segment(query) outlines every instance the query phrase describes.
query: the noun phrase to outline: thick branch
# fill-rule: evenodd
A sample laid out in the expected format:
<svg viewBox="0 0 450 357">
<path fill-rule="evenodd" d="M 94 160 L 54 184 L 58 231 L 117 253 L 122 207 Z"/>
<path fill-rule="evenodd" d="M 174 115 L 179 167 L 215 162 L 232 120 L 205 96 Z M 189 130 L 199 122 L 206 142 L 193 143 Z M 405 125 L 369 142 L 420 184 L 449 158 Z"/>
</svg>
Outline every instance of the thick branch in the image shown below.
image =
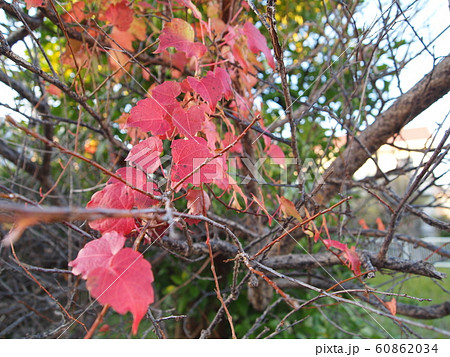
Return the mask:
<svg viewBox="0 0 450 357">
<path fill-rule="evenodd" d="M 401 96 L 366 129 L 357 136 L 357 140 L 352 140 L 344 151 L 332 164 L 326 172 L 331 172 L 330 177 L 331 182 L 336 179 L 346 177 L 350 177 L 365 163 L 368 158 L 366 150 L 372 155 L 395 134 L 408 123 L 429 107 L 432 104 L 449 92 L 450 88 L 450 57 L 447 56 L 429 73 L 411 89 L 406 93 Z M 334 183 L 328 183 L 321 187 L 316 197 L 319 204 L 324 205 L 339 191 L 340 186 Z"/>
<path fill-rule="evenodd" d="M 4 140 L 0 138 L 0 155 L 17 166 L 18 169 L 23 169 L 31 176 L 35 178 L 41 182 L 43 187 L 47 190 L 53 186 L 53 182 L 51 180 L 48 175 L 45 174 L 40 166 L 32 162 L 26 158 L 14 149 L 10 148 Z"/>
<path fill-rule="evenodd" d="M 274 269 L 306 269 L 322 267 L 341 264 L 341 262 L 336 255 L 329 252 L 311 255 L 293 254 L 266 258 L 264 264 L 273 268 Z M 375 254 L 365 252 L 371 261 L 372 264 L 378 269 L 385 269 L 425 276 L 441 279 L 446 275 L 435 269 L 433 265 L 429 263 L 420 261 L 418 262 L 412 262 L 395 258 L 388 258 L 384 261 L 377 259 Z"/>
<path fill-rule="evenodd" d="M 446 301 L 445 303 L 428 306 L 419 306 L 398 302 L 397 303 L 397 315 L 402 315 L 420 319 L 435 319 L 444 317 L 450 315 L 450 302 Z M 375 297 L 376 293 L 368 295 L 363 293 L 354 293 L 358 298 L 382 310 L 386 310 L 386 307 Z M 336 283 L 327 279 L 311 278 L 310 283 L 317 287 L 321 288 L 325 290 Z M 298 288 L 298 285 L 282 279 L 276 281 L 277 285 L 281 288 L 285 289 L 290 288 Z M 341 290 L 343 288 L 347 290 L 355 290 L 361 288 L 355 284 L 348 283 L 344 283 L 337 286 L 336 289 Z"/>
<path fill-rule="evenodd" d="M 38 12 L 36 17 L 32 17 L 27 14 L 19 9 L 21 17 L 27 24 L 31 30 L 34 30 L 40 26 L 43 22 L 43 15 L 41 11 Z M 28 36 L 29 32 L 27 28 L 23 27 L 11 33 L 10 34 L 7 39 L 9 46 L 13 46 L 14 44 Z M 0 9 L 3 9 L 7 15 L 20 20 L 16 12 L 12 5 L 3 0 L 0 0 Z"/>
<path fill-rule="evenodd" d="M 395 239 L 409 243 L 415 248 L 419 246 L 428 250 L 432 252 L 443 257 L 450 258 L 450 251 L 446 249 L 436 245 L 430 243 L 422 239 L 403 234 L 394 234 Z M 385 230 L 369 229 L 353 229 L 345 228 L 345 232 L 347 232 L 353 235 L 360 235 L 368 237 L 380 238 L 384 238 L 387 232 Z M 330 227 L 329 230 L 334 232 L 336 230 L 334 227 Z"/>
<path fill-rule="evenodd" d="M 54 77 L 45 72 L 41 69 L 28 62 L 16 54 L 11 50 L 2 36 L 0 36 L 0 55 L 3 55 L 21 67 L 37 75 L 49 83 L 53 84 L 63 91 L 66 95 L 74 100 L 78 103 L 99 123 L 106 138 L 115 146 L 120 148 L 126 152 L 128 151 L 125 145 L 114 138 L 110 129 L 104 121 L 105 120 L 87 104 L 87 99 L 83 96 L 81 96 L 71 90 L 71 88 L 57 78 Z"/>
<path fill-rule="evenodd" d="M 31 103 L 39 111 L 48 114 L 49 112 L 49 108 L 46 101 L 43 101 L 36 97 L 34 93 L 27 87 L 21 82 L 13 78 L 8 76 L 7 74 L 0 70 L 0 81 L 2 82 L 17 92 L 20 96 L 20 97 L 25 99 Z"/>
<path fill-rule="evenodd" d="M 411 317 L 419 319 L 435 319 L 444 317 L 450 315 L 450 301 L 446 301 L 445 303 L 428 306 L 418 306 L 397 302 L 397 314 Z M 374 306 L 379 308 L 383 308 L 382 303 L 372 295 L 372 294 L 368 297 L 363 294 L 356 294 L 360 299 L 369 303 Z"/>
</svg>

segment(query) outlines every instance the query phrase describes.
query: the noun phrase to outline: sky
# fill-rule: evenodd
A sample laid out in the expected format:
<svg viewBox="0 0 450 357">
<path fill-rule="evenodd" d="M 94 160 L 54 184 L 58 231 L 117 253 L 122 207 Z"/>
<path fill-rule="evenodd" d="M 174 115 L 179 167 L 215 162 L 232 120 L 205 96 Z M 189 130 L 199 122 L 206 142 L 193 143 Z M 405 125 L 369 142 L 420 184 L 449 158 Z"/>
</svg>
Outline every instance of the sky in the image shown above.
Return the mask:
<svg viewBox="0 0 450 357">
<path fill-rule="evenodd" d="M 419 14 L 411 18 L 410 23 L 414 28 L 425 44 L 430 43 L 433 39 L 450 25 L 450 12 L 448 0 L 427 0 L 413 1 L 401 1 L 403 9 L 408 8 L 409 4 L 416 3 L 411 10 L 406 11 L 406 15 L 412 16 L 414 9 L 419 8 Z M 423 51 L 420 55 L 412 60 L 400 73 L 400 82 L 402 91 L 405 92 L 414 86 L 425 75 L 431 71 L 434 64 L 434 60 L 430 53 Z M 446 116 L 450 109 L 450 94 L 447 94 L 411 122 L 407 127 L 422 127 L 427 126 L 432 133 L 437 127 L 437 124 L 441 122 Z M 449 55 L 450 49 L 450 29 L 447 29 L 439 38 L 428 47 L 433 56 L 438 60 L 443 56 Z M 411 28 L 407 28 L 405 32 L 406 37 L 416 39 L 409 49 L 408 55 L 414 55 L 424 50 L 424 47 L 414 34 Z M 364 16 L 364 23 L 370 22 L 370 14 L 379 16 L 378 1 L 374 0 L 368 0 L 370 4 L 367 11 Z M 390 95 L 395 97 L 400 94 L 396 81 L 390 88 Z M 450 121 L 450 117 L 446 123 L 448 128 Z M 382 3 L 391 4 L 389 0 Z"/>
<path fill-rule="evenodd" d="M 400 73 L 400 87 L 404 93 L 410 89 L 428 73 L 432 70 L 433 66 L 437 64 L 442 57 L 449 55 L 450 49 L 450 2 L 446 0 L 407 0 L 401 2 L 402 9 L 407 9 L 409 5 L 414 5 L 405 12 L 412 27 L 406 26 L 405 37 L 415 39 L 406 54 L 412 57 L 421 52 L 419 56 L 415 57 Z M 436 147 L 443 135 L 445 130 L 450 127 L 450 92 L 412 120 L 406 127 L 411 128 L 427 128 L 431 134 L 437 133 L 432 147 Z M 360 24 L 370 24 L 380 13 L 378 6 L 378 0 L 368 0 L 367 8 L 363 17 L 359 18 Z M 437 183 L 450 186 L 450 159 L 447 155 L 447 162 L 443 162 L 434 172 L 438 175 L 448 171 Z M 390 86 L 389 97 L 396 97 L 400 95 L 397 80 Z M 423 43 L 427 45 L 438 35 L 443 32 L 438 39 L 427 47 L 431 54 L 424 49 L 424 45 L 418 40 L 417 35 L 422 38 Z M 384 8 L 388 8 L 393 1 L 381 1 Z M 416 34 L 412 31 L 411 27 L 415 28 Z M 412 16 L 417 9 L 417 15 Z"/>
</svg>

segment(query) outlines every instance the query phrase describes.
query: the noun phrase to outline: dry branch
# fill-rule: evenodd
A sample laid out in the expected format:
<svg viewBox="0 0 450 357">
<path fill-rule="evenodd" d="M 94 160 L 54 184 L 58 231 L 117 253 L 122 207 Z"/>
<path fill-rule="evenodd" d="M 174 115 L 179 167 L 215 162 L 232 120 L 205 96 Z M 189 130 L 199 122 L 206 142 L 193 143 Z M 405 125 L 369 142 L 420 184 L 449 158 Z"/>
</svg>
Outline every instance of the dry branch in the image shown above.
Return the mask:
<svg viewBox="0 0 450 357">
<path fill-rule="evenodd" d="M 321 188 L 316 196 L 317 203 L 324 205 L 335 195 L 340 191 L 340 186 L 334 183 L 335 179 L 349 178 L 367 161 L 368 157 L 366 150 L 372 155 L 392 136 L 400 131 L 403 127 L 426 109 L 450 91 L 450 56 L 447 56 L 435 66 L 436 67 L 406 93 L 402 95 L 384 112 L 376 118 L 375 122 L 362 132 L 353 140 L 348 145 L 344 151 L 331 165 L 326 172 L 332 171 L 330 175 L 330 182 L 323 186 Z"/>
</svg>

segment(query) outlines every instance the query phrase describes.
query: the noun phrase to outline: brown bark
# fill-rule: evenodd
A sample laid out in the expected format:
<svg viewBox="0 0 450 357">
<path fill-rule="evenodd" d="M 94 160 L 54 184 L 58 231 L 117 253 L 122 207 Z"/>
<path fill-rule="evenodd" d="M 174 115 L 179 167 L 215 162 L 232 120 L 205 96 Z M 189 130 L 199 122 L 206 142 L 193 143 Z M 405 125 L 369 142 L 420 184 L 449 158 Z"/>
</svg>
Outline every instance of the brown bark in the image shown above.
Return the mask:
<svg viewBox="0 0 450 357">
<path fill-rule="evenodd" d="M 326 205 L 334 195 L 338 193 L 340 189 L 339 185 L 335 183 L 330 183 L 339 178 L 345 177 L 349 178 L 369 159 L 368 154 L 372 155 L 391 137 L 397 133 L 408 123 L 450 91 L 450 56 L 447 56 L 429 73 L 411 89 L 400 97 L 368 127 L 352 140 L 344 151 L 331 165 L 325 174 L 330 173 L 328 177 L 330 181 L 320 188 L 315 198 L 317 203 L 321 205 Z"/>
</svg>

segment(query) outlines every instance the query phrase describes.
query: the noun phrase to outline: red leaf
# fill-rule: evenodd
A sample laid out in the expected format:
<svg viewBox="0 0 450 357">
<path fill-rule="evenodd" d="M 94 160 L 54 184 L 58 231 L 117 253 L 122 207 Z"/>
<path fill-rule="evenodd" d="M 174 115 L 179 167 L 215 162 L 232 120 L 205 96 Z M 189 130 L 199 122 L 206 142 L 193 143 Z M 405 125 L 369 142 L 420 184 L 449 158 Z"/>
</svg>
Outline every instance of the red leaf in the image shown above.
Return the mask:
<svg viewBox="0 0 450 357">
<path fill-rule="evenodd" d="M 384 302 L 384 304 L 388 309 L 391 313 L 391 314 L 395 316 L 396 315 L 397 307 L 396 299 L 394 298 L 392 298 L 391 301 L 388 302 Z"/>
<path fill-rule="evenodd" d="M 68 265 L 73 268 L 72 273 L 76 275 L 81 274 L 83 279 L 86 279 L 91 271 L 99 267 L 107 265 L 111 257 L 121 250 L 125 242 L 126 238 L 122 235 L 114 231 L 103 234 L 101 238 L 92 241 L 88 243 L 80 250 L 76 259 L 68 263 Z"/>
<path fill-rule="evenodd" d="M 268 222 L 270 226 L 271 225 L 273 217 L 270 215 L 265 206 L 263 200 L 262 202 L 257 199 L 255 195 L 251 194 L 256 203 L 260 206 L 260 208 L 264 211 L 268 218 Z"/>
<path fill-rule="evenodd" d="M 357 253 L 354 246 L 352 246 L 349 250 L 348 246 L 345 252 L 348 263 L 348 265 L 356 275 L 362 274 L 361 273 L 361 269 L 360 271 L 361 263 L 361 262 Z"/>
<path fill-rule="evenodd" d="M 128 31 L 121 31 L 116 27 L 114 27 L 110 35 L 109 36 L 119 45 L 125 49 L 131 52 L 135 51 L 134 50 L 132 44 L 132 43 L 135 39 L 135 37 Z M 119 47 L 117 50 L 121 50 Z"/>
<path fill-rule="evenodd" d="M 162 55 L 163 59 L 166 63 L 170 63 L 170 65 L 180 70 L 181 71 L 183 71 L 188 61 L 184 52 L 180 52 L 170 53 L 167 51 L 163 51 Z"/>
<path fill-rule="evenodd" d="M 216 77 L 213 72 L 209 71 L 206 76 L 199 80 L 193 77 L 187 77 L 188 82 L 194 91 L 196 92 L 209 104 L 211 111 L 214 111 L 218 101 L 222 98 L 224 92 L 224 88 L 220 79 Z"/>
<path fill-rule="evenodd" d="M 316 230 L 314 233 L 314 243 L 315 243 L 320 239 L 320 235 L 319 231 Z"/>
<path fill-rule="evenodd" d="M 177 128 L 180 133 L 186 137 L 193 139 L 193 137 L 202 127 L 203 122 L 205 119 L 205 110 L 200 106 L 191 106 L 186 112 L 182 107 L 176 108 L 172 114 L 172 122 Z"/>
<path fill-rule="evenodd" d="M 150 263 L 139 253 L 129 248 L 124 248 L 111 258 L 108 265 L 96 268 L 89 273 L 87 281 L 87 286 L 92 296 L 98 300 L 103 305 L 107 304 L 111 305 L 114 310 L 120 314 L 124 314 L 128 311 L 132 313 L 134 319 L 131 333 L 136 334 L 141 320 L 146 314 L 149 304 L 153 303 L 154 299 L 154 293 L 151 283 L 154 281 Z"/>
<path fill-rule="evenodd" d="M 361 269 L 360 271 L 361 263 L 361 262 L 357 253 L 354 246 L 353 245 L 350 249 L 346 244 L 333 240 L 329 239 L 323 241 L 327 247 L 333 247 L 343 251 L 346 258 L 346 263 L 349 268 L 357 275 L 361 274 Z"/>
<path fill-rule="evenodd" d="M 97 330 L 100 332 L 108 332 L 110 330 L 110 326 L 108 324 L 104 324 Z"/>
<path fill-rule="evenodd" d="M 210 198 L 204 190 L 200 189 L 201 190 L 190 189 L 186 197 L 188 204 L 187 206 L 189 210 L 188 214 L 196 215 L 200 214 L 205 215 L 211 204 Z"/>
<path fill-rule="evenodd" d="M 161 164 L 160 157 L 163 150 L 163 146 L 162 142 L 159 138 L 155 137 L 151 137 L 147 139 L 142 141 L 133 147 L 126 158 L 125 161 L 129 162 L 143 170 L 145 173 L 150 174 L 156 171 Z"/>
<path fill-rule="evenodd" d="M 157 186 L 154 182 L 149 182 L 146 174 L 142 171 L 133 167 L 124 167 L 117 170 L 116 174 L 123 178 L 127 183 L 135 187 L 158 196 L 159 192 Z M 134 199 L 132 204 L 138 208 L 147 208 L 154 205 L 158 204 L 159 200 L 155 200 L 148 196 L 135 190 L 131 190 Z M 124 184 L 112 177 L 111 177 L 107 184 L 115 183 L 119 183 Z"/>
<path fill-rule="evenodd" d="M 166 106 L 170 106 L 178 103 L 177 102 L 176 98 L 181 92 L 181 87 L 179 83 L 172 81 L 167 81 L 153 88 L 152 93 L 152 97 L 160 104 Z"/>
<path fill-rule="evenodd" d="M 179 51 L 185 52 L 187 57 L 192 57 L 194 56 L 198 58 L 202 57 L 205 53 L 207 49 L 203 44 L 194 42 L 194 31 L 191 25 L 182 19 L 177 18 L 173 18 L 171 22 L 166 22 L 162 31 L 159 37 L 160 42 L 158 48 L 154 53 L 160 53 L 170 47 L 175 47 Z"/>
<path fill-rule="evenodd" d="M 60 88 L 55 86 L 54 84 L 50 84 L 46 89 L 48 93 L 55 96 L 59 96 L 63 93 L 61 89 Z"/>
<path fill-rule="evenodd" d="M 133 20 L 133 10 L 128 6 L 128 2 L 129 1 L 125 0 L 117 4 L 111 4 L 107 10 L 106 9 L 105 15 L 106 19 L 111 23 L 116 26 L 119 31 L 127 31 L 129 28 Z"/>
<path fill-rule="evenodd" d="M 167 121 L 165 117 L 168 113 L 167 109 L 152 98 L 146 98 L 138 102 L 136 106 L 131 109 L 129 117 L 127 121 L 127 126 L 132 127 L 137 127 L 145 131 L 149 131 L 154 135 L 164 135 L 171 127 L 169 121 Z"/>
<path fill-rule="evenodd" d="M 383 231 L 387 230 L 386 229 L 386 228 L 383 222 L 380 217 L 377 217 L 376 219 L 377 229 Z"/>
<path fill-rule="evenodd" d="M 281 205 L 281 209 L 285 215 L 286 216 L 290 216 L 294 217 L 300 222 L 302 222 L 302 218 L 298 211 L 297 210 L 293 202 L 283 196 L 279 198 L 279 200 Z"/>
<path fill-rule="evenodd" d="M 202 20 L 202 16 L 200 11 L 198 9 L 192 2 L 191 0 L 177 0 L 175 1 L 182 5 L 183 5 L 192 10 L 193 16 L 200 20 Z"/>
<path fill-rule="evenodd" d="M 256 54 L 260 52 L 263 52 L 271 68 L 275 70 L 275 64 L 274 59 L 270 50 L 267 45 L 267 42 L 265 38 L 255 26 L 251 23 L 247 21 L 244 25 L 243 30 L 244 35 L 246 35 L 248 40 L 248 46 L 251 51 Z"/>
<path fill-rule="evenodd" d="M 79 1 L 72 4 L 72 9 L 70 10 L 66 13 L 62 15 L 63 20 L 67 22 L 73 23 L 74 22 L 82 22 L 86 17 L 85 13 L 84 12 L 85 5 L 84 1 Z M 45 1 L 40 1 L 43 2 Z"/>
<path fill-rule="evenodd" d="M 339 242 L 335 240 L 328 239 L 323 241 L 326 246 L 329 247 L 333 247 L 338 249 L 342 251 L 346 251 L 348 248 L 346 244 Z"/>
<path fill-rule="evenodd" d="M 216 129 L 216 125 L 214 124 L 212 120 L 205 120 L 203 123 L 201 131 L 206 135 L 207 145 L 208 143 L 208 147 L 213 153 L 216 149 L 216 143 L 221 140 L 220 139 Z M 209 111 L 209 106 L 208 109 Z"/>
<path fill-rule="evenodd" d="M 172 179 L 173 188 L 178 181 L 179 182 L 204 163 L 207 158 L 213 157 L 213 154 L 209 150 L 206 141 L 202 138 L 197 137 L 187 140 L 178 139 L 172 142 L 172 156 L 173 162 L 171 179 Z M 210 183 L 215 179 L 223 178 L 225 169 L 215 159 L 204 166 L 184 182 L 183 186 L 187 186 L 188 182 L 198 187 L 202 183 Z"/>
<path fill-rule="evenodd" d="M 362 217 L 358 222 L 363 229 L 369 229 L 368 225 L 367 225 L 365 220 Z"/>
<path fill-rule="evenodd" d="M 223 148 L 224 147 L 226 147 L 231 144 L 236 140 L 237 136 L 236 136 L 230 132 L 226 132 L 222 141 Z M 242 143 L 238 141 L 233 147 L 231 147 L 229 151 L 232 152 L 243 154 L 243 148 Z"/>
<path fill-rule="evenodd" d="M 47 0 L 25 0 L 26 4 L 26 8 L 29 9 L 33 7 L 45 7 L 47 2 Z"/>
<path fill-rule="evenodd" d="M 270 156 L 275 163 L 283 167 L 285 167 L 285 155 L 281 148 L 277 145 L 275 144 L 271 144 L 266 150 L 267 155 Z"/>
<path fill-rule="evenodd" d="M 216 67 L 214 71 L 215 77 L 221 81 L 222 86 L 224 90 L 224 95 L 227 100 L 228 100 L 233 97 L 233 94 L 231 84 L 231 80 L 229 75 L 228 72 L 224 69 L 220 67 Z"/>
<path fill-rule="evenodd" d="M 211 204 L 210 198 L 204 190 L 200 189 L 201 190 L 190 189 L 187 193 L 186 198 L 188 202 L 187 208 L 189 209 L 188 214 L 197 215 L 205 215 Z M 186 219 L 187 224 L 196 224 L 201 221 L 197 219 Z"/>
<path fill-rule="evenodd" d="M 122 183 L 117 183 L 108 185 L 100 191 L 95 193 L 87 204 L 86 208 L 102 208 L 125 209 L 132 209 L 134 204 L 134 195 L 132 189 Z M 89 222 L 90 227 L 103 233 L 111 231 L 116 231 L 125 235 L 131 232 L 135 226 L 133 218 L 106 218 L 104 219 L 100 219 Z"/>
<path fill-rule="evenodd" d="M 147 176 L 143 171 L 139 170 L 134 167 L 122 167 L 116 171 L 116 175 L 120 176 L 122 178 L 130 185 L 137 187 L 142 187 L 147 181 Z M 107 184 L 114 184 L 119 183 L 123 184 L 122 182 L 113 177 L 108 180 Z"/>
</svg>

